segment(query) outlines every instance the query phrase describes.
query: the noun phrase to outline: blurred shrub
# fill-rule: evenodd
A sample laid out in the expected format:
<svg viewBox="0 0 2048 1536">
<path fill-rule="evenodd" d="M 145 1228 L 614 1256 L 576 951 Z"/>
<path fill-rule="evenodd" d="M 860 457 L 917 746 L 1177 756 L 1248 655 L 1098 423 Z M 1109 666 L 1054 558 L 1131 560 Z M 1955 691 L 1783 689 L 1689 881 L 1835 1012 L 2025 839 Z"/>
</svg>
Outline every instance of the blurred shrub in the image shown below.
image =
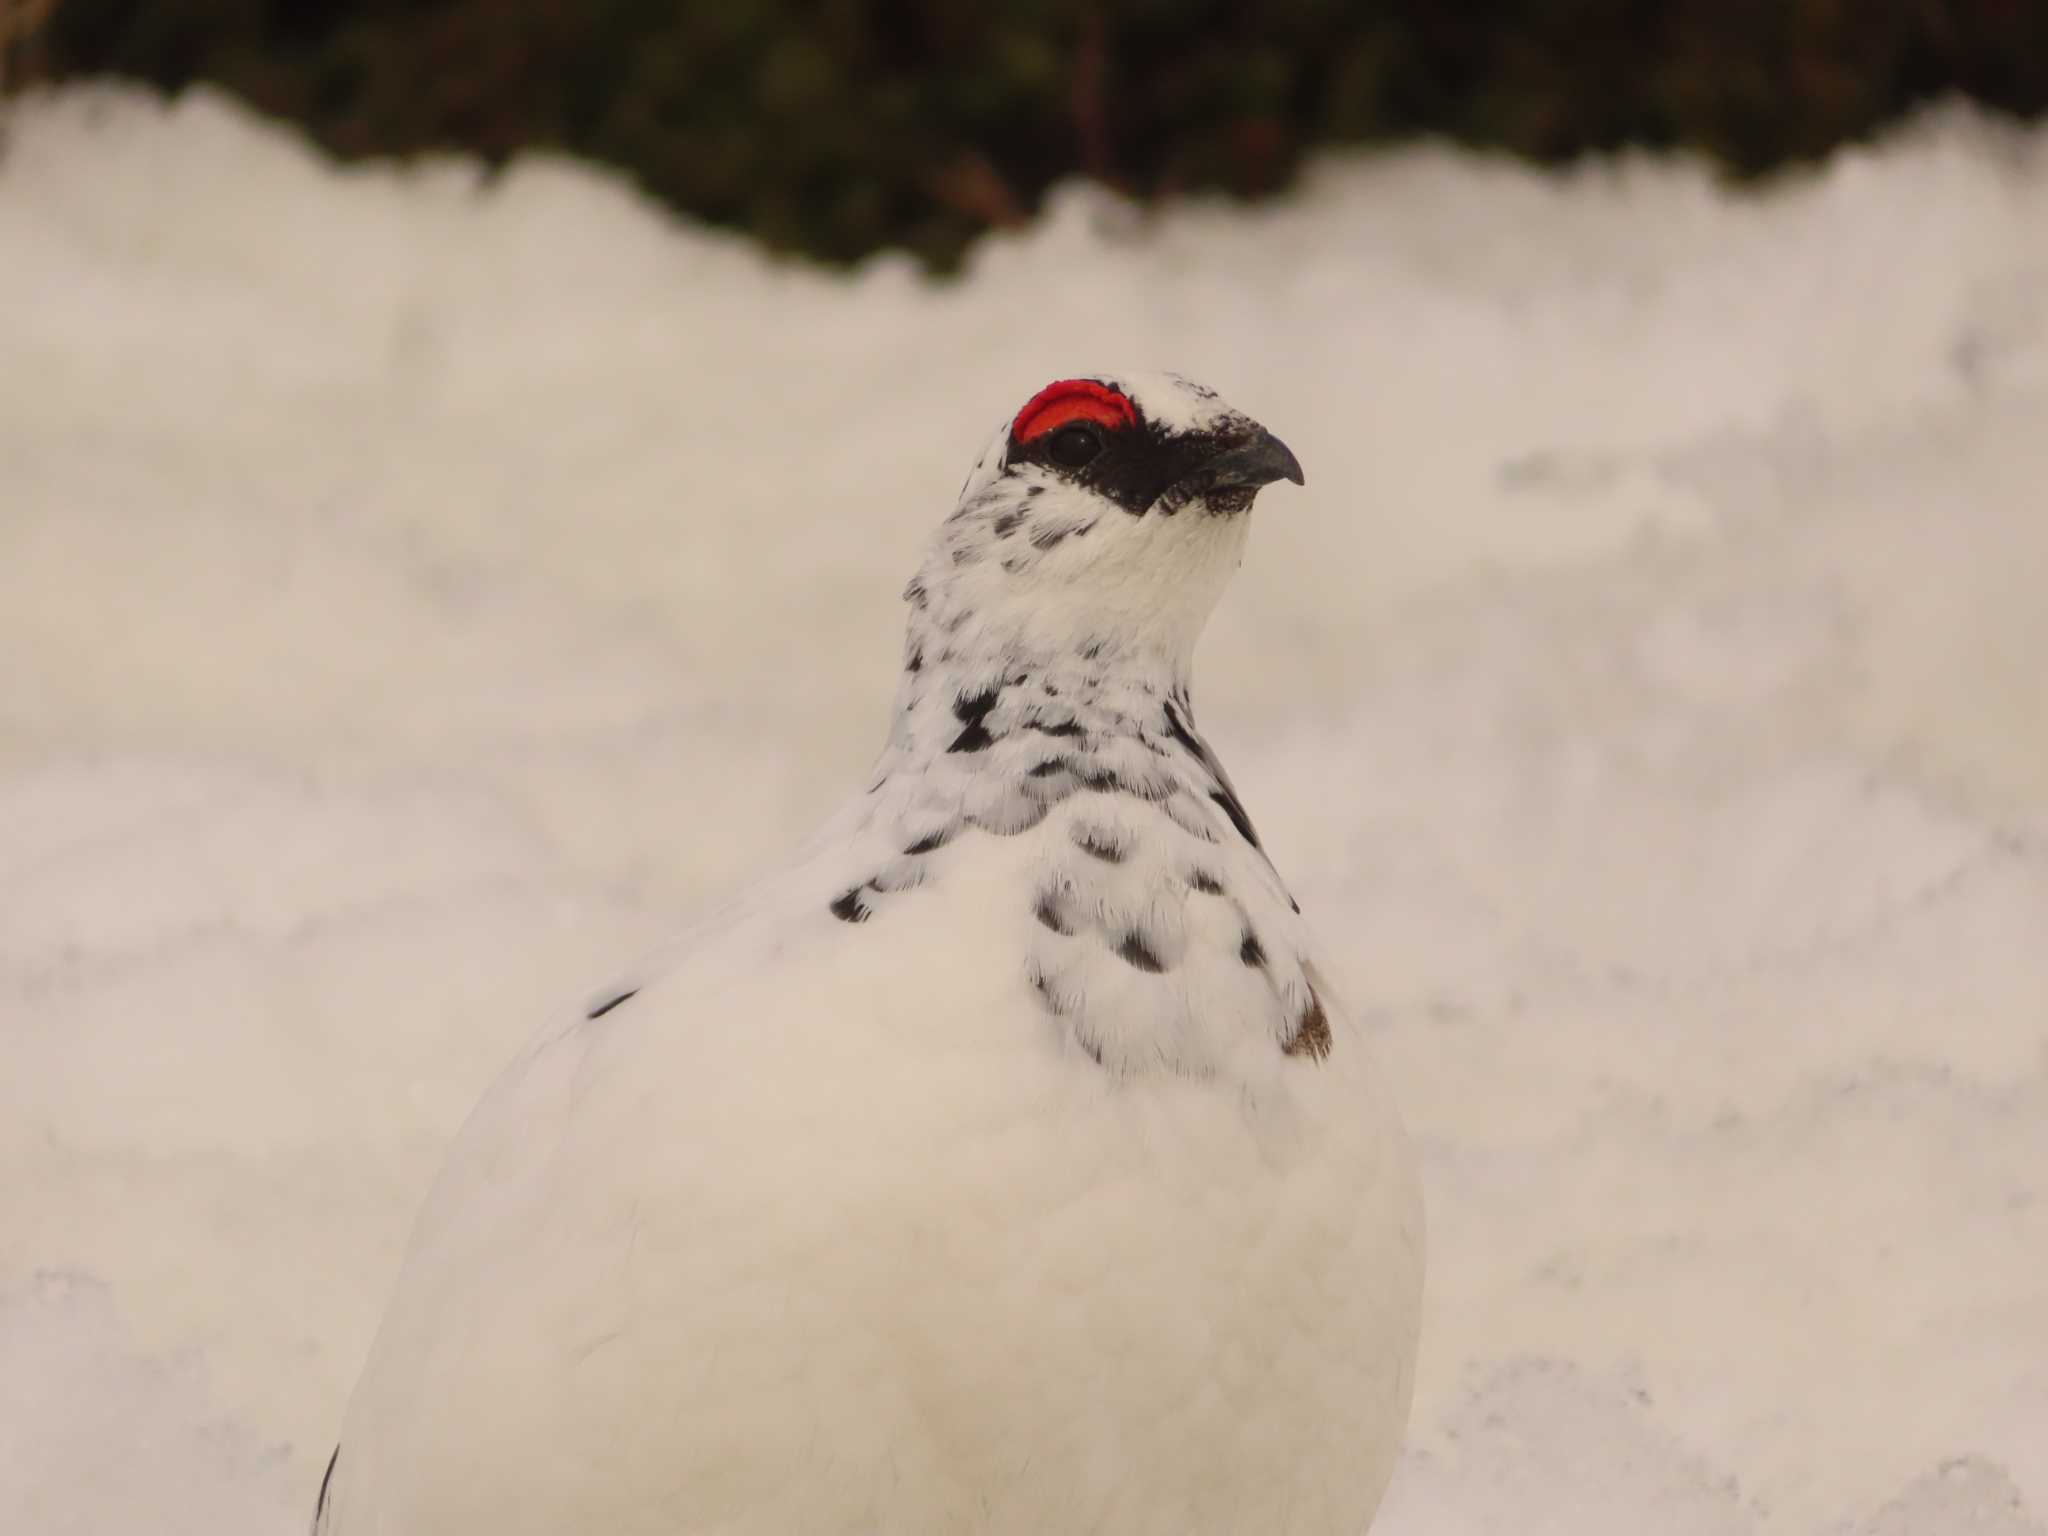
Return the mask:
<svg viewBox="0 0 2048 1536">
<path fill-rule="evenodd" d="M 1196 187 L 1256 195 L 1281 184 L 1316 146 L 1437 133 L 1547 161 L 1627 144 L 1700 147 L 1740 174 L 1818 154 L 1945 90 L 2025 115 L 2048 108 L 2048 0 L 1098 0 L 62 0 L 35 41 L 30 66 L 48 77 L 112 71 L 172 89 L 207 79 L 302 125 L 331 150 L 351 156 L 454 146 L 498 160 L 530 145 L 551 146 L 625 167 L 657 196 L 698 217 L 750 231 L 773 246 L 842 261 L 895 245 L 947 265 L 982 228 L 1023 218 L 1054 179 L 1080 171 L 1146 196 Z"/>
</svg>

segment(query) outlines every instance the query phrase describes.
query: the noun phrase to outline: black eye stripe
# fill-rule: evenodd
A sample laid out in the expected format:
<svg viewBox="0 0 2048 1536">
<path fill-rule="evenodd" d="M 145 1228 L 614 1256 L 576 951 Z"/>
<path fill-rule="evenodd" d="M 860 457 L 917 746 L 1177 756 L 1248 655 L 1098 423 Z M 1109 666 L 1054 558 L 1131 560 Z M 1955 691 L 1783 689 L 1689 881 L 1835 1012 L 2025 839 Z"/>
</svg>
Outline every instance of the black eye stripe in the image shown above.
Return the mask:
<svg viewBox="0 0 2048 1536">
<path fill-rule="evenodd" d="M 1071 423 L 1011 449 L 1010 465 L 1039 464 L 1059 478 L 1070 479 L 1112 501 L 1132 515 L 1144 515 L 1167 488 L 1228 443 L 1227 435 L 1212 431 L 1173 433 L 1150 423 L 1106 432 L 1092 423 Z M 1066 433 L 1077 428 L 1099 435 L 1097 449 L 1075 462 L 1064 461 L 1056 444 Z"/>
<path fill-rule="evenodd" d="M 1249 423 L 1227 416 L 1193 430 L 1172 430 L 1137 411 L 1129 424 L 1111 425 L 1079 417 L 1021 442 L 1013 437 L 1005 453 L 1004 469 L 1012 471 L 1026 465 L 1040 466 L 1058 480 L 1068 480 L 1107 499 L 1135 517 L 1149 513 L 1167 489 L 1237 438 Z M 1070 462 L 1061 458 L 1057 444 L 1072 432 L 1092 434 L 1097 445 L 1093 452 Z"/>
</svg>

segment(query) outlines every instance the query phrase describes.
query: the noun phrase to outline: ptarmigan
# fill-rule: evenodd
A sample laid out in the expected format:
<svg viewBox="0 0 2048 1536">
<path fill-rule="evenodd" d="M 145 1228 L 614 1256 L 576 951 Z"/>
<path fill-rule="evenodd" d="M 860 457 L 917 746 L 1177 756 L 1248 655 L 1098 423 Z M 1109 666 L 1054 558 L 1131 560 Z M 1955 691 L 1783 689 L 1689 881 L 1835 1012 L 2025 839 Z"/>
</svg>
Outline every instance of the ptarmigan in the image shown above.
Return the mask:
<svg viewBox="0 0 2048 1536">
<path fill-rule="evenodd" d="M 464 1126 L 424 1210 L 323 1485 L 314 1527 L 325 1536 L 815 1536 L 819 1533 L 1361 1533 L 1389 1477 L 1410 1394 L 1421 1276 L 1421 1214 L 1411 1159 L 1371 1053 L 1190 707 L 1190 660 L 1198 633 L 1242 553 L 1258 488 L 1303 474 L 1285 445 L 1207 390 L 1171 374 L 1066 379 L 1039 392 L 993 437 L 907 589 L 909 629 L 888 741 L 870 781 L 798 857 L 687 934 L 663 959 L 527 1049 Z"/>
</svg>

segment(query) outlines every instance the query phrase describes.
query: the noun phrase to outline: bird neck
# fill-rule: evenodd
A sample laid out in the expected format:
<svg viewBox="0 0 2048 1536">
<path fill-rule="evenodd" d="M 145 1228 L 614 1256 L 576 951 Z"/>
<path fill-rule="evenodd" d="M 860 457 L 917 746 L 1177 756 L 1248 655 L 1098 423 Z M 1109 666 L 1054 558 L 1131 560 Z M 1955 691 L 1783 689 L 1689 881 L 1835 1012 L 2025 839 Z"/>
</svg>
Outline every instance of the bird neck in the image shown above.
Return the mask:
<svg viewBox="0 0 2048 1536">
<path fill-rule="evenodd" d="M 914 609 L 905 642 L 903 675 L 897 696 L 889 746 L 898 756 L 917 759 L 950 758 L 961 768 L 985 767 L 999 731 L 1041 736 L 1048 747 L 1082 733 L 1092 736 L 1130 734 L 1146 726 L 1162 728 L 1166 701 L 1188 699 L 1188 658 L 1183 647 L 1161 637 L 1065 636 L 1034 634 L 1025 626 L 1004 626 L 1000 615 L 955 617 L 930 608 Z"/>
<path fill-rule="evenodd" d="M 938 531 L 904 593 L 910 609 L 904 651 L 907 693 L 925 693 L 937 675 L 972 690 L 994 679 L 1025 674 L 1058 682 L 1092 678 L 1166 695 L 1187 689 L 1195 643 L 1245 549 L 1246 518 L 1193 511 L 1140 518 L 1074 496 L 1032 494 L 1043 487 L 1006 485 L 967 497 Z"/>
<path fill-rule="evenodd" d="M 1194 725 L 1182 658 L 1168 648 L 1106 642 L 1075 651 L 1032 645 L 1011 634 L 1001 646 L 963 645 L 960 629 L 913 621 L 892 733 L 868 792 L 853 805 L 858 859 L 832 866 L 824 905 L 844 924 L 896 921 L 933 908 L 912 894 L 950 880 L 958 846 L 1018 838 L 1031 876 L 1018 882 L 1013 906 L 1016 980 L 1085 1053 L 1118 1076 L 1167 1071 L 1201 1079 L 1261 1077 L 1273 1051 L 1319 1059 L 1329 1051 L 1330 1026 L 1308 971 L 1308 933 L 1232 785 Z"/>
</svg>

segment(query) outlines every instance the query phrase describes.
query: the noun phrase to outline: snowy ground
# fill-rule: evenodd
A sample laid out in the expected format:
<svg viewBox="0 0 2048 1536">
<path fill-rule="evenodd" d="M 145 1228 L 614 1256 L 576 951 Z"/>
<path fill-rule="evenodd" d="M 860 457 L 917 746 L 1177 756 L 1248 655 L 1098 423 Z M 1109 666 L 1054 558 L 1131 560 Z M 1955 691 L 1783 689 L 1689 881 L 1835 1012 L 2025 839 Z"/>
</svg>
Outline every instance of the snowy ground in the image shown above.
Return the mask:
<svg viewBox="0 0 2048 1536">
<path fill-rule="evenodd" d="M 672 224 L 604 176 L 541 162 L 487 186 L 465 165 L 338 170 L 220 101 L 76 91 L 16 107 L 0 172 L 0 1530 L 249 1534 L 299 1528 L 418 1196 L 459 1116 L 521 1038 L 812 824 L 878 747 L 900 624 L 896 593 L 989 427 L 1046 378 L 1103 364 L 1173 365 L 1215 384 L 1299 450 L 1310 488 L 1260 510 L 1248 566 L 1203 646 L 1202 712 L 1279 861 L 1376 1018 L 1427 1161 L 1433 1275 L 1413 1448 L 1380 1529 L 1390 1535 L 2043 1536 L 2048 1495 L 2048 139 L 1944 116 L 1761 199 L 1731 197 L 1694 169 L 1631 163 L 1556 178 L 1433 149 L 1327 165 L 1284 207 L 1183 209 L 1153 222 L 1080 192 L 943 289 L 890 261 L 835 279 Z"/>
</svg>

